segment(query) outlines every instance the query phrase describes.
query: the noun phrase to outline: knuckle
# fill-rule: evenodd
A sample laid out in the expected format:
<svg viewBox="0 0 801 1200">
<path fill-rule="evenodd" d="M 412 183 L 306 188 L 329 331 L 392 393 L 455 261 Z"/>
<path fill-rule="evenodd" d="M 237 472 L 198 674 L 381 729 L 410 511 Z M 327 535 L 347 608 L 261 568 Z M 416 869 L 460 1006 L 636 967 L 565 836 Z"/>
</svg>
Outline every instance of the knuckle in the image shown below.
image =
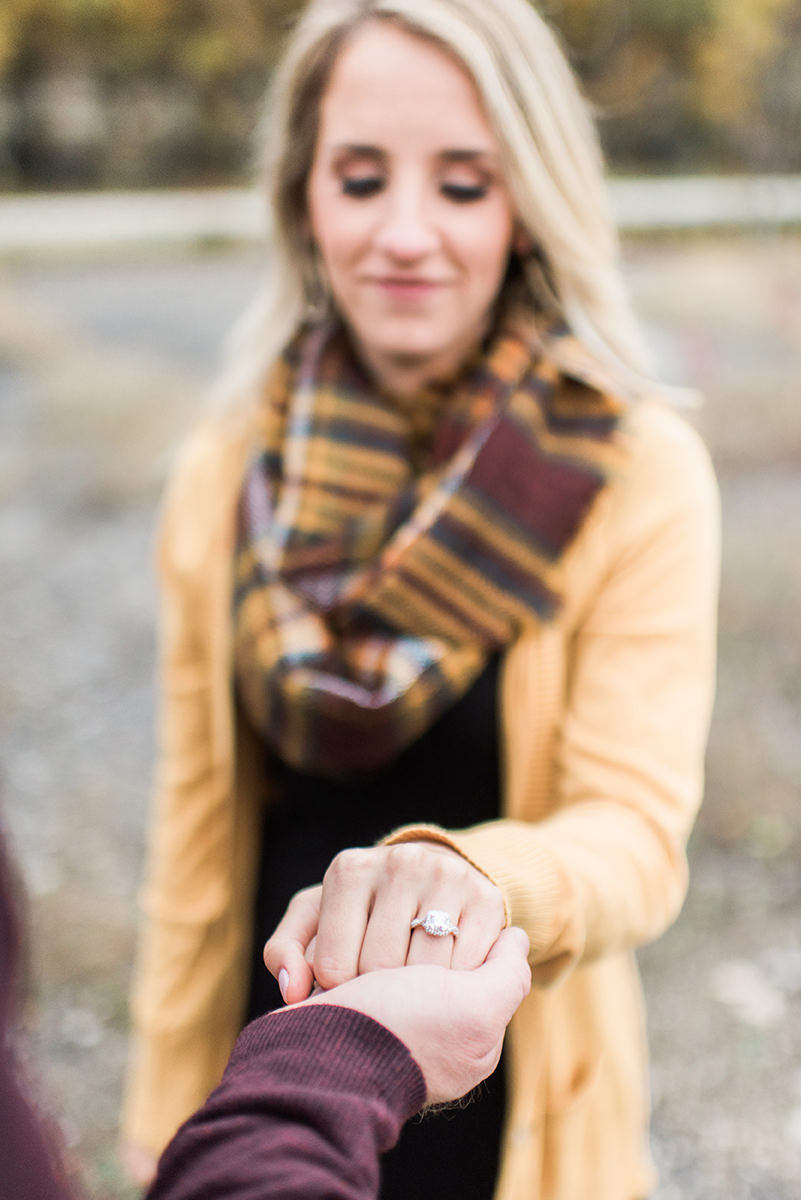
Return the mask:
<svg viewBox="0 0 801 1200">
<path fill-rule="evenodd" d="M 394 880 L 419 873 L 422 859 L 419 846 L 413 843 L 405 843 L 387 847 L 385 867 L 386 874 Z"/>
<path fill-rule="evenodd" d="M 351 848 L 340 852 L 334 858 L 327 869 L 324 878 L 324 884 L 359 878 L 365 875 L 370 869 L 370 851 L 362 848 Z"/>
<path fill-rule="evenodd" d="M 447 883 L 463 886 L 465 879 L 465 874 L 461 863 L 457 860 L 452 860 L 441 855 L 432 856 L 428 874 L 436 884 Z"/>
<path fill-rule="evenodd" d="M 266 942 L 263 949 L 263 958 L 265 963 L 268 967 L 274 963 L 280 963 L 286 955 L 287 952 L 294 943 L 292 939 L 278 934 L 273 934 Z"/>
<path fill-rule="evenodd" d="M 400 845 L 392 845 L 386 848 L 386 861 L 387 869 L 391 871 L 397 871 L 403 863 L 408 857 L 407 853 L 409 846 L 402 844 Z"/>
<path fill-rule="evenodd" d="M 292 958 L 291 949 L 286 942 L 282 942 L 278 941 L 274 942 L 270 941 L 265 944 L 262 955 L 264 964 L 268 971 L 276 978 L 281 967 L 286 966 L 288 961 Z"/>
<path fill-rule="evenodd" d="M 412 879 L 436 883 L 457 878 L 462 868 L 460 860 L 443 854 L 438 850 L 432 849 L 430 844 L 422 842 L 408 842 L 386 847 L 385 872 L 393 878 Z"/>
<path fill-rule="evenodd" d="M 483 875 L 478 874 L 473 882 L 476 894 L 482 905 L 487 911 L 502 915 L 504 911 L 503 897 L 500 889 Z"/>
<path fill-rule="evenodd" d="M 304 912 L 310 901 L 314 898 L 314 894 L 318 889 L 320 885 L 313 885 L 300 890 L 294 894 L 287 907 L 287 913 L 296 914 L 299 910 Z"/>
</svg>

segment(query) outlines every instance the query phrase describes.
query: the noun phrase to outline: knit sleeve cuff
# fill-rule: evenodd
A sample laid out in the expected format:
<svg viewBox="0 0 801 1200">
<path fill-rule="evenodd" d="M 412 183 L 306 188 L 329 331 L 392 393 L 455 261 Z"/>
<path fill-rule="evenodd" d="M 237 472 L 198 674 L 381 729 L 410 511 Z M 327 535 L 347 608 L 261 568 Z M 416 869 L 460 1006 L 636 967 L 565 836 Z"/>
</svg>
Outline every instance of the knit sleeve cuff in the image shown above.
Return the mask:
<svg viewBox="0 0 801 1200">
<path fill-rule="evenodd" d="M 268 1054 L 272 1081 L 279 1083 L 282 1071 L 286 1070 L 288 1083 L 355 1094 L 377 1100 L 405 1121 L 425 1106 L 427 1091 L 422 1071 L 403 1042 L 384 1026 L 361 1012 L 327 1003 L 320 1003 L 281 1010 L 256 1019 L 240 1034 L 226 1070 L 226 1076 Z"/>
</svg>

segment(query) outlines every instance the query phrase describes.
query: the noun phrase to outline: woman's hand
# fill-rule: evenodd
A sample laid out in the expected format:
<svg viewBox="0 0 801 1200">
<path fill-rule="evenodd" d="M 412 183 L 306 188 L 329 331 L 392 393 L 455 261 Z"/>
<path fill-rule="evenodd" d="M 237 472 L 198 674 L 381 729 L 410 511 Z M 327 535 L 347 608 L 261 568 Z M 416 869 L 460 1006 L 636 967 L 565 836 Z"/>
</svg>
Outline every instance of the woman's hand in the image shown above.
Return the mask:
<svg viewBox="0 0 801 1200">
<path fill-rule="evenodd" d="M 297 893 L 264 950 L 265 964 L 278 981 L 287 1004 L 306 999 L 315 983 L 326 990 L 370 971 L 406 965 L 429 964 L 468 970 L 481 965 L 505 924 L 504 902 L 500 890 L 456 851 L 430 840 L 386 846 L 342 851 L 330 864 L 322 884 Z M 445 911 L 459 930 L 458 935 L 432 936 L 419 927 L 412 930 L 411 921 L 435 909 Z"/>
</svg>

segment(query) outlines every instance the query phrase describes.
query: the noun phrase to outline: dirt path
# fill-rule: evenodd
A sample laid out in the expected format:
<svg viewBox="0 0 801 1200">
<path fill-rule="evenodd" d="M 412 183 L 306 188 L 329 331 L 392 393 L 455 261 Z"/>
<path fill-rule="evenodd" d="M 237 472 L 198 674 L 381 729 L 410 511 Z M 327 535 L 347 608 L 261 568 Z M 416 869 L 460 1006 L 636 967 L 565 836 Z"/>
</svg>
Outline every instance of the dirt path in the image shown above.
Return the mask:
<svg viewBox="0 0 801 1200">
<path fill-rule="evenodd" d="M 233 250 L 203 255 L 8 264 L 0 278 L 0 636 L 0 754 L 4 802 L 31 893 L 37 1009 L 32 1027 L 44 1077 L 95 1200 L 125 1200 L 113 1154 L 136 892 L 152 756 L 153 583 L 149 564 L 152 514 L 171 448 L 189 421 L 218 358 L 221 334 L 256 284 L 254 254 Z M 636 300 L 668 375 L 700 384 L 710 398 L 700 419 L 721 474 L 725 529 L 719 698 L 710 749 L 708 798 L 693 844 L 693 884 L 685 913 L 665 939 L 642 954 L 653 1046 L 654 1142 L 663 1177 L 656 1200 L 787 1200 L 801 1193 L 801 677 L 799 530 L 801 515 L 801 240 L 768 238 L 632 244 L 626 254 Z"/>
</svg>

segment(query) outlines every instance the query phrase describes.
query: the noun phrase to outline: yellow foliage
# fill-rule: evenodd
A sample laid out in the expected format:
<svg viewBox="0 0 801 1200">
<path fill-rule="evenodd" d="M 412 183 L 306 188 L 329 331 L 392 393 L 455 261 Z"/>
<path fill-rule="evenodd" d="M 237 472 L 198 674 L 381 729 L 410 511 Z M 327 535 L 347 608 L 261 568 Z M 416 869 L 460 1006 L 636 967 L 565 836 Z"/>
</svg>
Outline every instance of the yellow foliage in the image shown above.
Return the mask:
<svg viewBox="0 0 801 1200">
<path fill-rule="evenodd" d="M 801 44 L 801 36 L 792 19 L 800 0 L 531 0 L 559 32 L 591 98 L 605 115 L 618 147 L 635 161 L 639 152 L 661 155 L 665 162 L 701 156 L 710 145 L 722 145 L 748 121 L 769 120 L 765 85 L 779 65 L 786 73 L 791 55 L 782 39 L 791 36 Z M 252 94 L 280 51 L 287 23 L 303 6 L 306 0 L 0 0 L 0 76 L 22 83 L 75 61 L 103 76 L 103 87 L 118 88 L 141 76 L 191 86 L 212 127 L 233 121 L 245 95 Z M 779 82 L 786 93 L 791 85 L 785 77 Z"/>
<path fill-rule="evenodd" d="M 729 120 L 746 116 L 757 102 L 763 72 L 779 44 L 782 18 L 798 0 L 712 0 L 712 17 L 707 35 L 697 43 L 694 56 L 694 82 L 698 109 L 702 115 L 718 120 Z"/>
<path fill-rule="evenodd" d="M 11 60 L 16 52 L 20 35 L 25 21 L 35 12 L 43 8 L 42 0 L 4 0 L 0 10 L 0 74 Z"/>
<path fill-rule="evenodd" d="M 163 21 L 170 9 L 169 0 L 55 0 L 58 4 L 76 17 L 89 16 L 96 14 L 104 14 L 118 19 L 120 23 L 144 26 L 157 25 Z"/>
</svg>

